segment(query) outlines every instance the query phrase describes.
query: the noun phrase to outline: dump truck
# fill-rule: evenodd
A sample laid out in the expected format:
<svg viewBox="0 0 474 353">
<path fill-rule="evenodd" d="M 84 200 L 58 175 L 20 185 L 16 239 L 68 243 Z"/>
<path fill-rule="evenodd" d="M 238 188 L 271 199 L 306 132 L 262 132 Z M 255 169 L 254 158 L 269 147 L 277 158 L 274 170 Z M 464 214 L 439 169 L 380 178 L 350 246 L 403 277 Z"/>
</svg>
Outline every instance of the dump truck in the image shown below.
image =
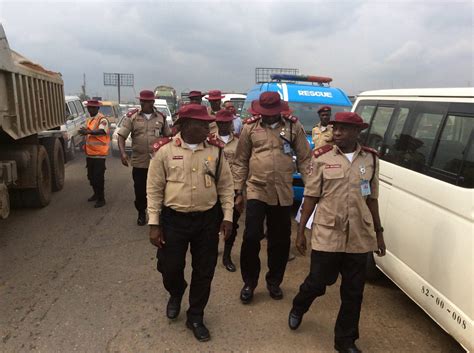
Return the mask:
<svg viewBox="0 0 474 353">
<path fill-rule="evenodd" d="M 4 30 L 0 23 L 0 218 L 7 218 L 11 207 L 44 207 L 50 203 L 52 191 L 60 191 L 64 187 L 65 173 L 65 133 L 60 131 L 60 127 L 65 121 L 65 101 L 61 74 L 48 70 L 10 49 Z"/>
</svg>

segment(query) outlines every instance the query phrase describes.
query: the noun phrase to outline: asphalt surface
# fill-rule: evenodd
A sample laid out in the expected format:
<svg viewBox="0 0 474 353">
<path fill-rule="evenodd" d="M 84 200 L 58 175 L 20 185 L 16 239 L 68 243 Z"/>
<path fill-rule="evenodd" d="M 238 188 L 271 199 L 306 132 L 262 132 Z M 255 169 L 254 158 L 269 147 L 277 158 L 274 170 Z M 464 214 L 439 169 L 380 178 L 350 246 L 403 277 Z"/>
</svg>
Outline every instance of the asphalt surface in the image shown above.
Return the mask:
<svg viewBox="0 0 474 353">
<path fill-rule="evenodd" d="M 187 291 L 183 303 L 183 309 L 177 321 L 171 322 L 164 316 L 168 297 L 155 266 L 155 249 L 148 241 L 147 227 L 136 227 L 136 214 L 133 204 L 133 186 L 130 169 L 122 166 L 117 158 L 110 157 L 107 161 L 106 182 L 107 206 L 96 210 L 85 200 L 92 194 L 86 178 L 85 161 L 81 155 L 66 166 L 66 185 L 63 191 L 54 194 L 51 204 L 44 209 L 14 210 L 8 219 L 0 222 L 0 352 L 7 352 L 237 352 L 333 352 L 333 329 L 339 306 L 339 282 L 328 289 L 325 296 L 316 300 L 297 332 L 290 331 L 286 323 L 291 301 L 309 269 L 309 257 L 299 256 L 288 264 L 283 285 L 284 299 L 278 302 L 270 298 L 263 282 L 263 273 L 252 304 L 243 306 L 238 299 L 242 284 L 239 272 L 229 273 L 223 268 L 220 256 L 205 319 L 212 336 L 211 342 L 199 343 L 185 326 L 185 311 L 187 307 Z M 402 292 L 384 277 L 376 283 L 367 283 L 361 317 L 359 347 L 365 352 L 463 352 L 462 348 L 440 328 Z M 237 264 L 241 240 L 242 227 L 233 254 Z M 266 263 L 264 243 L 262 249 L 262 265 Z M 187 279 L 191 275 L 188 258 Z"/>
</svg>

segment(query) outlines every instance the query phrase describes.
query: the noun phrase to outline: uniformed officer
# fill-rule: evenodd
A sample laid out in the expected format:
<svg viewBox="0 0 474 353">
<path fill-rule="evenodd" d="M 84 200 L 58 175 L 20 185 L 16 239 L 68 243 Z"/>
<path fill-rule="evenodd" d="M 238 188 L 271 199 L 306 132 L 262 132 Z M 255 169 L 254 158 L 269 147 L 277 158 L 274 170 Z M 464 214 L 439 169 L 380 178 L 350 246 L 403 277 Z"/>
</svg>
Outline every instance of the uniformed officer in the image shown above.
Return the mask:
<svg viewBox="0 0 474 353">
<path fill-rule="evenodd" d="M 188 97 L 189 98 L 191 105 L 192 103 L 196 104 L 200 104 L 202 103 L 202 99 L 205 95 L 200 91 L 195 90 L 191 91 L 190 90 Z"/>
<path fill-rule="evenodd" d="M 204 309 L 208 301 L 218 255 L 219 229 L 226 239 L 232 230 L 234 192 L 230 167 L 223 154 L 223 144 L 217 139 L 209 137 L 209 122 L 214 121 L 214 117 L 208 115 L 206 107 L 195 104 L 189 104 L 180 108 L 179 115 L 181 130 L 175 137 L 161 139 L 157 144 L 158 148 L 150 164 L 147 186 L 150 233 L 150 242 L 157 247 L 158 269 L 162 274 L 164 286 L 170 295 L 166 313 L 168 318 L 174 319 L 179 315 L 182 297 L 187 286 L 184 276 L 185 260 L 188 247 L 190 245 L 193 269 L 189 295 L 189 306 L 186 323 L 199 341 L 210 340 L 210 334 L 203 322 Z M 220 217 L 220 207 L 224 217 Z"/>
<path fill-rule="evenodd" d="M 132 141 L 132 157 L 131 162 L 132 168 L 132 176 L 134 181 L 135 201 L 135 206 L 138 212 L 137 224 L 143 227 L 146 223 L 146 213 L 147 205 L 146 190 L 147 176 L 151 153 L 153 152 L 153 145 L 160 137 L 171 136 L 171 130 L 166 121 L 166 117 L 158 111 L 154 109 L 154 104 L 155 96 L 153 91 L 147 90 L 142 90 L 139 97 L 141 109 L 129 112 L 125 118 L 118 132 L 118 144 L 120 151 L 122 164 L 128 167 L 129 164 L 128 157 L 125 151 L 125 141 L 131 133 Z"/>
<path fill-rule="evenodd" d="M 222 94 L 220 90 L 211 90 L 208 92 L 208 96 L 207 100 L 209 101 L 210 105 L 208 109 L 209 114 L 213 116 L 215 116 L 218 111 L 221 110 L 222 104 L 222 99 L 226 97 L 222 95 Z M 215 122 L 211 122 L 210 124 L 210 128 L 211 134 L 217 134 L 218 132 L 217 126 Z"/>
<path fill-rule="evenodd" d="M 86 104 L 89 114 L 91 118 L 87 120 L 86 127 L 79 130 L 79 134 L 86 136 L 85 147 L 86 158 L 87 176 L 94 193 L 87 201 L 95 201 L 94 208 L 99 208 L 105 206 L 104 187 L 104 177 L 106 168 L 105 161 L 108 154 L 110 141 L 109 130 L 109 123 L 106 117 L 99 112 L 101 104 L 99 100 L 88 100 Z"/>
<path fill-rule="evenodd" d="M 223 151 L 232 171 L 234 163 L 236 149 L 238 142 L 238 137 L 233 134 L 233 126 L 234 114 L 228 110 L 221 110 L 216 113 L 216 121 L 218 128 L 217 138 L 222 141 L 225 146 Z M 242 212 L 242 208 L 234 208 L 233 217 L 233 228 L 229 237 L 225 241 L 224 251 L 222 259 L 224 267 L 230 272 L 235 272 L 236 268 L 231 258 L 231 251 L 237 234 L 239 217 Z"/>
<path fill-rule="evenodd" d="M 240 117 L 236 115 L 236 110 L 233 102 L 229 100 L 223 103 L 223 108 L 226 110 L 230 111 L 233 115 L 233 119 L 232 123 L 233 127 L 233 133 L 238 136 L 240 133 L 242 129 L 243 124 L 241 119 Z"/>
<path fill-rule="evenodd" d="M 320 122 L 313 128 L 312 133 L 312 138 L 314 145 L 314 150 L 327 144 L 333 144 L 332 135 L 333 137 L 333 129 L 329 122 L 331 118 L 331 107 L 327 106 L 322 106 L 318 111 L 319 119 L 320 117 Z"/>
<path fill-rule="evenodd" d="M 294 169 L 293 150 L 296 154 L 298 167 L 304 179 L 311 156 L 311 150 L 303 127 L 296 117 L 280 115 L 287 107 L 277 92 L 263 92 L 257 100 L 252 102 L 252 110 L 259 115 L 246 120 L 237 147 L 233 170 L 236 193 L 236 206 L 241 206 L 243 199 L 242 193 L 245 186 L 247 194 L 246 219 L 240 260 L 242 276 L 244 283 L 240 296 L 242 303 L 249 303 L 253 297 L 254 290 L 257 285 L 260 271 L 260 241 L 264 233 L 263 224 L 266 216 L 268 248 L 267 246 L 269 272 L 266 275 L 267 288 L 272 298 L 280 300 L 283 296 L 280 286 L 284 275 L 290 247 L 291 223 L 290 215 L 293 202 L 292 184 Z"/>
<path fill-rule="evenodd" d="M 386 250 L 378 208 L 379 180 L 379 170 L 376 150 L 360 146 L 357 141 L 361 130 L 369 127 L 358 114 L 349 112 L 339 112 L 331 122 L 334 126 L 333 135 L 335 146 L 326 145 L 315 150 L 311 162 L 305 186 L 303 208 L 296 241 L 296 247 L 303 255 L 306 250 L 305 226 L 316 205 L 317 209 L 313 223 L 311 243 L 312 247 L 310 272 L 301 286 L 294 300 L 289 316 L 289 325 L 292 330 L 297 329 L 301 323 L 303 316 L 317 297 L 324 295 L 327 286 L 335 283 L 340 272 L 342 277 L 340 290 L 341 305 L 335 327 L 335 349 L 341 352 L 354 353 L 361 352 L 354 343 L 359 337 L 358 326 L 364 287 L 367 260 L 373 250 L 380 256 L 384 256 Z"/>
</svg>

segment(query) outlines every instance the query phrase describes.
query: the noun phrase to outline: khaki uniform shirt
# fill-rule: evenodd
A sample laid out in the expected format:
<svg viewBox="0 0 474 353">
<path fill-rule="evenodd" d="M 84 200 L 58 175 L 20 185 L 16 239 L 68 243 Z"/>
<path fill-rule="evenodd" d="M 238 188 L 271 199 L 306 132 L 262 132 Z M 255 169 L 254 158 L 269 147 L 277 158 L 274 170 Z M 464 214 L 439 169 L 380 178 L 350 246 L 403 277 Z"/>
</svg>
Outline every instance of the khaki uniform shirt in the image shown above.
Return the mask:
<svg viewBox="0 0 474 353">
<path fill-rule="evenodd" d="M 218 134 L 217 137 L 225 144 L 224 151 L 223 150 L 225 157 L 226 158 L 229 164 L 231 170 L 233 173 L 234 165 L 235 155 L 239 139 L 234 135 L 232 134 L 230 135 L 230 139 L 226 144 Z"/>
<path fill-rule="evenodd" d="M 219 148 L 206 142 L 199 144 L 193 152 L 182 140 L 180 132 L 176 136 L 172 137 L 172 141 L 161 147 L 152 158 L 148 172 L 147 187 L 149 225 L 159 225 L 159 217 L 164 205 L 178 212 L 202 212 L 210 209 L 220 200 L 224 216 L 224 220 L 232 222 L 234 201 L 234 193 L 231 170 L 222 152 L 219 170 L 220 171 L 217 186 L 214 180 L 208 173 L 216 174 L 216 164 L 219 154 Z"/>
<path fill-rule="evenodd" d="M 153 152 L 153 144 L 161 137 L 171 135 L 171 130 L 165 119 L 161 114 L 154 112 L 148 121 L 143 113 L 140 111 L 131 116 L 125 118 L 118 132 L 119 135 L 126 139 L 131 133 L 132 143 L 132 153 L 131 166 L 138 168 L 148 168 L 149 166 L 151 155 Z"/>
<path fill-rule="evenodd" d="M 320 122 L 313 128 L 312 133 L 312 138 L 314 145 L 314 149 L 316 149 L 325 145 L 329 144 L 333 144 L 333 126 L 331 125 L 323 126 L 322 127 Z"/>
<path fill-rule="evenodd" d="M 292 187 L 293 175 L 296 169 L 292 154 L 284 153 L 284 142 L 283 137 L 293 143 L 293 149 L 296 153 L 298 168 L 304 180 L 311 157 L 311 150 L 303 127 L 300 122 L 291 123 L 287 120 L 282 118 L 274 129 L 262 122 L 262 119 L 250 118 L 259 120 L 244 125 L 237 147 L 233 170 L 234 181 L 236 190 L 242 190 L 246 184 L 247 198 L 260 200 L 270 205 L 288 206 L 293 204 L 293 191 Z M 293 125 L 291 129 L 289 124 Z"/>
<path fill-rule="evenodd" d="M 343 153 L 334 145 L 332 150 L 317 157 L 312 158 L 303 196 L 320 197 L 317 207 L 312 228 L 312 248 L 316 250 L 330 252 L 363 253 L 377 250 L 377 244 L 372 216 L 366 202 L 367 196 L 362 196 L 361 189 L 361 180 L 373 180 L 370 184 L 371 191 L 370 198 L 377 199 L 379 191 L 378 157 L 374 166 L 374 155 L 361 149 L 358 145 L 351 163 Z"/>
</svg>

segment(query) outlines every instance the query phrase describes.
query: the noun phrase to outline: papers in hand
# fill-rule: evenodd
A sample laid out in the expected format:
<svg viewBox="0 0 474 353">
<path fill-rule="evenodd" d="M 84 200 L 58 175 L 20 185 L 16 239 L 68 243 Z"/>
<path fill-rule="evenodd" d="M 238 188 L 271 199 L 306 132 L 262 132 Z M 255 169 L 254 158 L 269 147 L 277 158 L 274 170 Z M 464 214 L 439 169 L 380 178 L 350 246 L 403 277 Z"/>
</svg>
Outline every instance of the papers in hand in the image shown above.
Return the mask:
<svg viewBox="0 0 474 353">
<path fill-rule="evenodd" d="M 311 229 L 315 213 L 317 208 L 317 203 L 313 211 L 306 224 L 306 228 L 309 229 Z M 304 201 L 304 197 L 299 208 L 295 218 L 296 222 L 300 223 L 301 218 L 301 214 L 302 206 Z"/>
</svg>

